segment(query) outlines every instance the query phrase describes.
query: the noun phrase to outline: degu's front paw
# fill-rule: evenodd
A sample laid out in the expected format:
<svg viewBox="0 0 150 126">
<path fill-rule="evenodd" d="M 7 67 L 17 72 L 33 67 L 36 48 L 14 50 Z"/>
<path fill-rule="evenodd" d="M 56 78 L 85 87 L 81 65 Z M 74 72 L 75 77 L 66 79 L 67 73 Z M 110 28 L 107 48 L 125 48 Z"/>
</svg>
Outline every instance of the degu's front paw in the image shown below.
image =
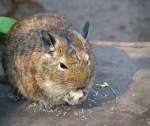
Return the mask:
<svg viewBox="0 0 150 126">
<path fill-rule="evenodd" d="M 86 99 L 87 95 L 86 93 L 81 90 L 77 90 L 79 91 L 71 91 L 64 97 L 64 101 L 68 103 L 70 105 L 75 105 L 79 104 Z"/>
</svg>

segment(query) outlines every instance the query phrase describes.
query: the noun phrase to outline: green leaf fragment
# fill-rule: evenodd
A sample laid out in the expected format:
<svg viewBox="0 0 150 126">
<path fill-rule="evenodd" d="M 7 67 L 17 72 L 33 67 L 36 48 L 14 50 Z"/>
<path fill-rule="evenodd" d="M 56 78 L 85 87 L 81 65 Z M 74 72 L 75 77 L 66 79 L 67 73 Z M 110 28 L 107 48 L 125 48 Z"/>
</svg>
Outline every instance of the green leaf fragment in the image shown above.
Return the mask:
<svg viewBox="0 0 150 126">
<path fill-rule="evenodd" d="M 103 88 L 110 87 L 110 85 L 106 82 L 105 81 L 103 82 L 96 84 L 98 87 Z"/>
<path fill-rule="evenodd" d="M 104 81 L 105 82 L 97 83 L 96 86 L 98 86 L 100 88 L 109 88 L 114 96 L 115 96 L 115 104 L 117 104 L 117 94 L 115 90 L 111 87 L 111 85 Z"/>
<path fill-rule="evenodd" d="M 16 24 L 17 20 L 11 18 L 5 17 L 0 17 L 0 34 L 8 34 L 13 26 Z"/>
</svg>

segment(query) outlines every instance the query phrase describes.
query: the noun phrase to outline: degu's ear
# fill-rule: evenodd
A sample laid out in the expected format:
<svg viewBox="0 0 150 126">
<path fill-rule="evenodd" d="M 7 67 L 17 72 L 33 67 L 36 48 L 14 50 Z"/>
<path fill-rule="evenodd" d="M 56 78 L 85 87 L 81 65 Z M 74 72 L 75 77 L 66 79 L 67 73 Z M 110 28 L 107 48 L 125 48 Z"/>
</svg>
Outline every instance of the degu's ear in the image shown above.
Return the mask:
<svg viewBox="0 0 150 126">
<path fill-rule="evenodd" d="M 43 46 L 44 50 L 46 53 L 50 53 L 55 51 L 55 47 L 54 46 L 56 42 L 55 37 L 50 34 L 45 30 L 42 30 L 41 33 L 42 38 L 43 42 Z"/>
<path fill-rule="evenodd" d="M 85 21 L 87 22 L 85 23 L 81 32 L 82 37 L 86 39 L 88 35 L 90 25 L 89 21 Z"/>
</svg>

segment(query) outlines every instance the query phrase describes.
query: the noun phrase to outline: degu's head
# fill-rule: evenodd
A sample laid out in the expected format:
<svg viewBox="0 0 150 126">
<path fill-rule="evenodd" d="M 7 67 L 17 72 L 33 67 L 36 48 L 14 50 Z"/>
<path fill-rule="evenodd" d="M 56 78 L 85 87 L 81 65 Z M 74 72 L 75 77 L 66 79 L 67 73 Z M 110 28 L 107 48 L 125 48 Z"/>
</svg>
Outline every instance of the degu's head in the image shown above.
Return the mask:
<svg viewBox="0 0 150 126">
<path fill-rule="evenodd" d="M 77 103 L 83 100 L 86 95 L 86 90 L 90 82 L 93 75 L 94 70 L 94 66 L 93 61 L 89 47 L 87 36 L 89 31 L 89 22 L 86 22 L 80 33 L 77 32 L 72 30 L 68 30 L 65 32 L 63 31 L 59 33 L 54 33 L 44 30 L 41 31 L 42 38 L 43 44 L 43 50 L 46 58 L 51 60 L 50 61 L 53 67 L 52 66 L 51 73 L 51 80 L 59 85 L 63 86 L 65 88 L 69 91 L 69 95 L 66 96 L 64 100 L 71 104 Z"/>
</svg>

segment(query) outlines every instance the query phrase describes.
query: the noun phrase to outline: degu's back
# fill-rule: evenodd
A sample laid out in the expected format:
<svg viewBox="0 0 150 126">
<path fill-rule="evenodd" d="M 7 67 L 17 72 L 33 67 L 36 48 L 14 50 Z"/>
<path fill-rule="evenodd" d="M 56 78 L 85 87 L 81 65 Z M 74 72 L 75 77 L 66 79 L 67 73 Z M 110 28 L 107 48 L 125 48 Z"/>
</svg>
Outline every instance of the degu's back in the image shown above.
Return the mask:
<svg viewBox="0 0 150 126">
<path fill-rule="evenodd" d="M 95 72 L 95 64 L 91 50 L 87 38 L 88 33 L 89 29 L 89 22 L 86 22 L 80 34 L 73 28 L 71 24 L 67 22 L 62 16 L 55 14 L 38 14 L 30 17 L 27 17 L 19 21 L 18 22 L 11 31 L 10 36 L 7 42 L 7 46 L 5 50 L 3 58 L 3 62 L 7 78 L 10 84 L 17 88 L 20 93 L 29 99 L 35 101 L 41 102 L 45 105 L 51 106 L 65 102 L 67 102 L 70 104 L 77 104 L 84 100 L 87 95 L 87 90 L 90 84 L 93 80 Z"/>
</svg>

